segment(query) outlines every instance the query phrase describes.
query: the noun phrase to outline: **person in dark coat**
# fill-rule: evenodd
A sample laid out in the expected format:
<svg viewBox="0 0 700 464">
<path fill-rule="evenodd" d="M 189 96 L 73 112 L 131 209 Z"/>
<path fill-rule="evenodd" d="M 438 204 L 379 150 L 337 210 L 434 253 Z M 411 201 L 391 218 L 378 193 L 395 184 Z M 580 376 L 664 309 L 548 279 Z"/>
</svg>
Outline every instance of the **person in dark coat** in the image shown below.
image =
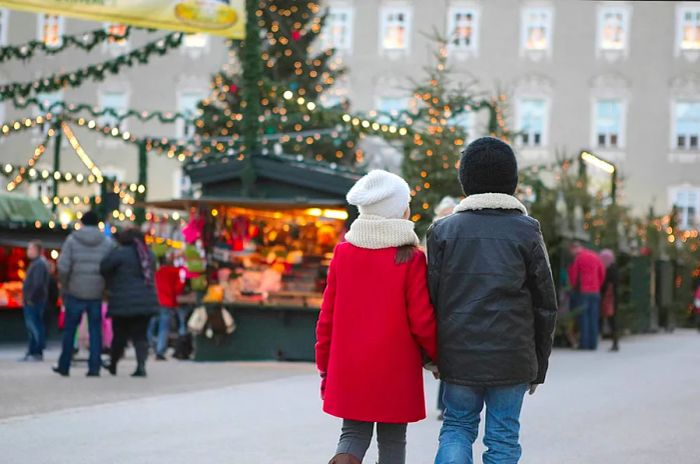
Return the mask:
<svg viewBox="0 0 700 464">
<path fill-rule="evenodd" d="M 518 181 L 517 162 L 511 147 L 499 139 L 485 137 L 472 142 L 461 155 L 459 178 L 466 196 L 449 216 L 435 222 L 428 231 L 428 272 L 429 288 L 438 324 L 438 364 L 441 380 L 445 382 L 444 401 L 446 406 L 444 422 L 440 435 L 436 464 L 472 462 L 472 446 L 477 436 L 481 410 L 486 404 L 485 462 L 518 463 L 522 451 L 519 442 L 519 419 L 525 392 L 533 394 L 538 384 L 544 383 L 553 340 L 557 309 L 557 298 L 546 249 L 538 222 L 527 215 L 527 210 L 514 196 Z"/>
<path fill-rule="evenodd" d="M 143 235 L 137 228 L 131 228 L 120 232 L 117 237 L 119 246 L 111 251 L 101 262 L 100 271 L 106 282 L 108 301 L 108 316 L 112 318 L 113 338 L 111 349 L 111 360 L 108 369 L 112 375 L 116 375 L 118 361 L 123 355 L 128 339 L 132 341 L 136 353 L 137 368 L 132 377 L 146 377 L 145 367 L 149 349 L 147 330 L 150 318 L 158 312 L 158 302 L 154 283 L 155 257 L 145 243 Z"/>
<path fill-rule="evenodd" d="M 27 247 L 27 258 L 30 262 L 22 285 L 23 313 L 28 336 L 28 350 L 22 361 L 43 361 L 43 351 L 45 347 L 45 339 L 46 333 L 43 318 L 48 299 L 49 275 L 49 269 L 47 261 L 43 256 L 43 247 L 40 241 L 30 241 Z"/>
<path fill-rule="evenodd" d="M 611 249 L 605 249 L 600 252 L 600 258 L 606 268 L 605 277 L 601 290 L 601 310 L 603 318 L 608 321 L 610 327 L 613 343 L 611 349 L 614 352 L 619 351 L 619 341 L 617 327 L 617 308 L 618 300 L 619 272 L 614 253 Z"/>
</svg>

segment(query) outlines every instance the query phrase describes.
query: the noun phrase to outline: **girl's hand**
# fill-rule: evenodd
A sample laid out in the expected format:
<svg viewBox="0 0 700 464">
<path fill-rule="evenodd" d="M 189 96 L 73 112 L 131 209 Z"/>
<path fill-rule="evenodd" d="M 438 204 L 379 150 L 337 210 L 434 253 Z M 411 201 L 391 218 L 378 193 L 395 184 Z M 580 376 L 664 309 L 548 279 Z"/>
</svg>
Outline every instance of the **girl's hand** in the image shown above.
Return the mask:
<svg viewBox="0 0 700 464">
<path fill-rule="evenodd" d="M 325 400 L 326 377 L 326 373 L 321 373 L 320 395 L 320 396 L 322 400 Z"/>
</svg>

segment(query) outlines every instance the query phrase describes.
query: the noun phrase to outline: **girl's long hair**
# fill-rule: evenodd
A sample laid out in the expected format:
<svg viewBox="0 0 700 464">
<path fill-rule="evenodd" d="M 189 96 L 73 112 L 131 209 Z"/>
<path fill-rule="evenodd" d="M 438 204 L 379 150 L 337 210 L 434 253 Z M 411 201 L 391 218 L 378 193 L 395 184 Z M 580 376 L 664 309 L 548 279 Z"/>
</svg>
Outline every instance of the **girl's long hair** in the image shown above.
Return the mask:
<svg viewBox="0 0 700 464">
<path fill-rule="evenodd" d="M 413 257 L 416 247 L 415 245 L 404 245 L 397 248 L 395 259 L 395 264 L 403 264 L 411 261 Z"/>
</svg>

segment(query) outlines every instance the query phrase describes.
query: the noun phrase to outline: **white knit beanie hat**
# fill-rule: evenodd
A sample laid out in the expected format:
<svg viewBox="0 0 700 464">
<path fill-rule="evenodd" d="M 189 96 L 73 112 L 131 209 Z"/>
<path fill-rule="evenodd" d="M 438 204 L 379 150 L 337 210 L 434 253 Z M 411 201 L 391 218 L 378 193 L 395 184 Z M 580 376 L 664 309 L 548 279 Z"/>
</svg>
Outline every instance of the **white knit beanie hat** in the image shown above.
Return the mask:
<svg viewBox="0 0 700 464">
<path fill-rule="evenodd" d="M 372 170 L 356 182 L 346 196 L 348 203 L 358 207 L 360 214 L 374 215 L 388 218 L 401 219 L 409 205 L 411 199 L 409 186 L 404 179 L 397 175 L 383 170 Z"/>
</svg>

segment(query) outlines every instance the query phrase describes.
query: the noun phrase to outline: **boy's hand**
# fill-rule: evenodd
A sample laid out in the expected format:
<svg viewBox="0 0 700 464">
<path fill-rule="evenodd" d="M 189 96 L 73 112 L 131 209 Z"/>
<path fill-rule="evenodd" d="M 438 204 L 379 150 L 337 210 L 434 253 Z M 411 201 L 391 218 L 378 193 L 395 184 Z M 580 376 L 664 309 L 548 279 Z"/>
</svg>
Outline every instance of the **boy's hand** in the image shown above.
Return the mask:
<svg viewBox="0 0 700 464">
<path fill-rule="evenodd" d="M 530 384 L 529 391 L 529 395 L 533 395 L 535 392 L 538 386 L 538 384 Z"/>
</svg>

